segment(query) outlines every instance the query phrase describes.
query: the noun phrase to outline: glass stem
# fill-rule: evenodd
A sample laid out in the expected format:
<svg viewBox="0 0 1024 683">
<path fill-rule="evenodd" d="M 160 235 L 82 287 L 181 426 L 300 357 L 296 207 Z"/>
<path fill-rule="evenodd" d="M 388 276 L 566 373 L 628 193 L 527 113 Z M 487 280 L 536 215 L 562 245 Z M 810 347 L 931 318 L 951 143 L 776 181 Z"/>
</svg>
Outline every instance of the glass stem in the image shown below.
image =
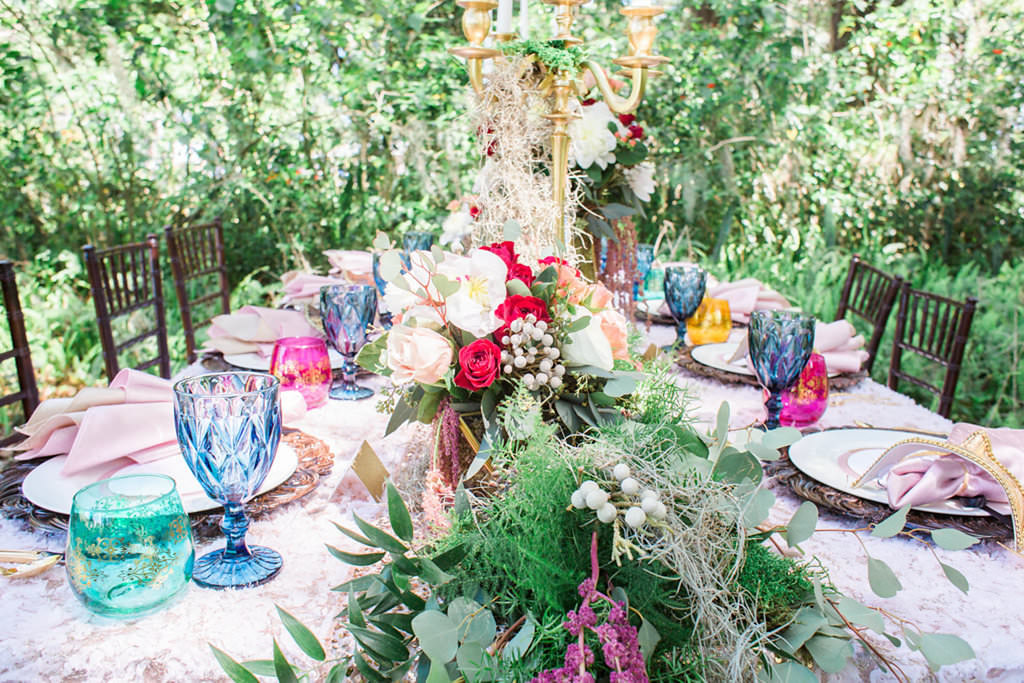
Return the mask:
<svg viewBox="0 0 1024 683">
<path fill-rule="evenodd" d="M 685 346 L 685 336 L 687 331 L 686 322 L 685 318 L 677 322 L 677 343 L 681 346 Z"/>
<path fill-rule="evenodd" d="M 245 542 L 245 537 L 249 524 L 242 503 L 227 503 L 220 527 L 227 540 L 224 556 L 228 558 L 240 558 L 249 557 L 250 553 Z"/>
<path fill-rule="evenodd" d="M 354 361 L 354 355 L 346 354 L 342 369 L 342 383 L 344 387 L 349 388 L 356 386 L 355 378 L 356 380 L 357 367 Z"/>
<path fill-rule="evenodd" d="M 780 427 L 780 416 L 782 409 L 782 399 L 781 392 L 770 392 L 769 397 L 765 403 L 768 415 L 764 425 L 767 430 L 772 430 Z"/>
</svg>

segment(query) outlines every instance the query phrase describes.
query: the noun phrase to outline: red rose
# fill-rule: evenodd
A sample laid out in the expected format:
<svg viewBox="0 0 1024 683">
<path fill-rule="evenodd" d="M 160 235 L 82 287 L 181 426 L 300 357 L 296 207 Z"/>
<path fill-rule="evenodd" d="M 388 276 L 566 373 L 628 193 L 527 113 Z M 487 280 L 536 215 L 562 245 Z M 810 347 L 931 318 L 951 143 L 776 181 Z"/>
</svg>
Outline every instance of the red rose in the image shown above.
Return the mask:
<svg viewBox="0 0 1024 683">
<path fill-rule="evenodd" d="M 507 281 L 514 279 L 518 279 L 528 287 L 532 285 L 534 279 L 534 275 L 531 268 L 525 264 L 515 263 L 508 270 Z"/>
<path fill-rule="evenodd" d="M 548 256 L 538 260 L 538 264 L 542 266 L 549 266 L 560 265 L 570 267 L 570 264 L 566 260 L 556 256 Z M 574 269 L 577 277 L 581 275 L 579 269 Z"/>
<path fill-rule="evenodd" d="M 620 123 L 624 126 L 629 127 L 635 122 L 636 118 L 633 114 L 621 114 L 618 116 Z"/>
<path fill-rule="evenodd" d="M 481 211 L 479 207 L 475 205 L 471 205 L 469 209 L 469 213 L 472 218 L 477 218 Z"/>
<path fill-rule="evenodd" d="M 629 125 L 628 130 L 631 137 L 638 140 L 643 138 L 644 134 L 644 130 L 640 125 Z"/>
<path fill-rule="evenodd" d="M 590 106 L 596 103 L 596 100 L 593 98 L 589 98 L 581 101 L 581 105 L 584 106 Z"/>
<path fill-rule="evenodd" d="M 496 309 L 495 313 L 504 323 L 494 334 L 494 338 L 500 342 L 501 338 L 508 333 L 509 325 L 513 320 L 523 318 L 530 314 L 534 315 L 537 320 L 542 320 L 546 322 L 552 322 L 547 307 L 544 301 L 537 297 L 518 295 L 508 296 Z"/>
<path fill-rule="evenodd" d="M 488 339 L 479 339 L 460 349 L 458 354 L 460 370 L 453 379 L 456 385 L 470 391 L 475 391 L 487 388 L 497 379 L 500 368 L 501 350 L 495 343 Z"/>
<path fill-rule="evenodd" d="M 481 247 L 481 249 L 495 254 L 500 257 L 510 271 L 514 265 L 518 263 L 518 257 L 515 252 L 513 241 L 504 241 Z"/>
</svg>

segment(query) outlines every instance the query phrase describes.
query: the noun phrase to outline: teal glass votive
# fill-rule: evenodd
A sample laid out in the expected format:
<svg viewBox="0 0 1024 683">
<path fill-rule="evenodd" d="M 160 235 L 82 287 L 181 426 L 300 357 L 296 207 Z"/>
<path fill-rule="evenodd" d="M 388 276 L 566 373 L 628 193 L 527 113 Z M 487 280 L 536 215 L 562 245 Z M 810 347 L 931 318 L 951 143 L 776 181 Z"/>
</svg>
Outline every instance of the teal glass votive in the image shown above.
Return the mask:
<svg viewBox="0 0 1024 683">
<path fill-rule="evenodd" d="M 189 521 L 172 478 L 156 474 L 118 477 L 101 481 L 79 490 L 74 496 L 70 514 L 65 562 L 69 582 L 75 595 L 89 610 L 102 615 L 123 618 L 140 616 L 160 608 L 187 587 L 191 579 L 194 561 L 194 548 Z"/>
</svg>

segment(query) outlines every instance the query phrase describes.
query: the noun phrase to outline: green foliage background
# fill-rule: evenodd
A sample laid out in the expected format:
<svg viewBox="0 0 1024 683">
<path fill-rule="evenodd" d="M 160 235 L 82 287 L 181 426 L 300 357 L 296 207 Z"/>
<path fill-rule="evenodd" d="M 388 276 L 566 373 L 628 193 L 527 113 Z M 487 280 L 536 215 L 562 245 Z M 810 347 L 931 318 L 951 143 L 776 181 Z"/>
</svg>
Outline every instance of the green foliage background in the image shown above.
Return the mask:
<svg viewBox="0 0 1024 683">
<path fill-rule="evenodd" d="M 70 387 L 98 380 L 101 363 L 79 256 L 82 243 L 117 244 L 199 215 L 224 217 L 233 283 L 263 266 L 258 282 L 294 265 L 322 266 L 321 249 L 367 245 L 376 230 L 437 229 L 448 202 L 470 188 L 479 161 L 465 113 L 471 102 L 463 68 L 445 49 L 463 41 L 455 1 L 378 3 L 367 0 L 0 0 L 0 255 L 19 261 L 19 283 L 32 311 L 29 322 L 35 361 L 44 385 Z M 914 284 L 954 296 L 979 295 L 982 300 L 954 413 L 976 421 L 1020 425 L 1024 375 L 1019 359 L 1024 271 L 1024 61 L 1019 44 L 1024 7 L 998 0 L 819 3 L 812 0 L 715 0 L 704 4 L 668 2 L 657 49 L 671 59 L 638 112 L 658 167 L 658 189 L 639 225 L 643 238 L 660 241 L 663 256 L 693 254 L 723 277 L 756 274 L 823 318 L 831 318 L 848 256 L 853 250 L 910 277 Z M 618 2 L 598 0 L 582 7 L 579 27 L 593 56 L 606 63 L 626 50 Z M 535 2 L 534 32 L 546 26 Z M 875 366 L 884 377 L 885 357 Z"/>
</svg>

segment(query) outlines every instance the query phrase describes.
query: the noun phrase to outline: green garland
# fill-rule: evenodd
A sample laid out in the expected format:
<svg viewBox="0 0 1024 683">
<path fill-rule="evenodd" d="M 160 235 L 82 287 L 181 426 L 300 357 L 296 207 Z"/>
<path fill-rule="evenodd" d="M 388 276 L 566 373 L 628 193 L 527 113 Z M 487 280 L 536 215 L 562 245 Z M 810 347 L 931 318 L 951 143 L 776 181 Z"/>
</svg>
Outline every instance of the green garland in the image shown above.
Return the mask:
<svg viewBox="0 0 1024 683">
<path fill-rule="evenodd" d="M 550 70 L 568 70 L 575 73 L 581 68 L 587 57 L 584 49 L 578 46 L 567 46 L 563 40 L 549 40 L 545 41 L 531 40 L 525 40 L 503 44 L 499 47 L 504 53 L 522 56 L 531 56 Z"/>
</svg>

